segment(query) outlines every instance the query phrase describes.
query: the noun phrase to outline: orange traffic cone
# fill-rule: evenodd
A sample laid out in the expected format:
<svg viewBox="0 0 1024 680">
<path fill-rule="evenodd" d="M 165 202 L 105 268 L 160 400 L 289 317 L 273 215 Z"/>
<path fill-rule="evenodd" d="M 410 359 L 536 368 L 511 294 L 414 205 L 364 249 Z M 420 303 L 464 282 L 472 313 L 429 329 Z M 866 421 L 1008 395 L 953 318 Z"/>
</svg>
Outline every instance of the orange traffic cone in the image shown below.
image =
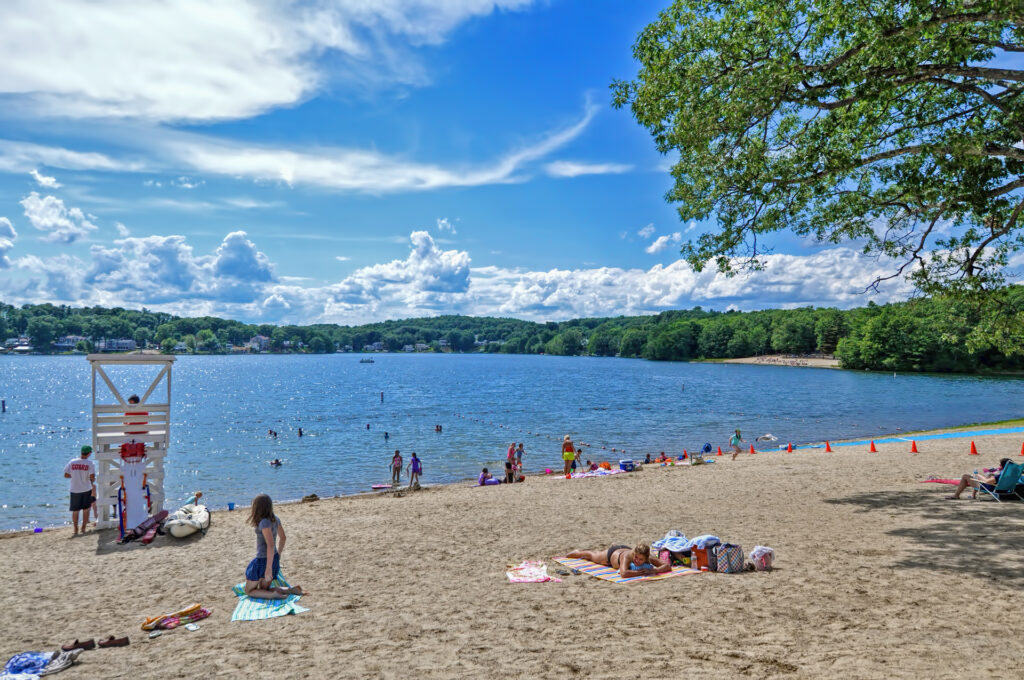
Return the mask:
<svg viewBox="0 0 1024 680">
<path fill-rule="evenodd" d="M 913 453 L 919 453 L 918 449 L 916 445 L 916 441 L 912 440 L 912 444 L 910 452 Z"/>
<path fill-rule="evenodd" d="M 686 450 L 684 449 L 682 458 L 685 460 L 688 458 L 688 454 Z"/>
<path fill-rule="evenodd" d="M 750 443 L 750 448 L 749 452 L 750 454 L 754 454 L 756 453 L 754 448 L 752 443 L 751 445 Z"/>
<path fill-rule="evenodd" d="M 1024 456 L 1024 443 L 1022 443 L 1021 451 L 1020 456 Z"/>
<path fill-rule="evenodd" d="M 871 440 L 870 445 L 869 452 L 877 452 L 877 450 L 875 444 L 873 440 Z"/>
<path fill-rule="evenodd" d="M 825 453 L 826 452 L 832 452 L 832 450 L 828 441 L 826 441 Z"/>
<path fill-rule="evenodd" d="M 721 456 L 723 455 L 722 452 L 720 445 L 717 450 L 717 456 Z"/>
<path fill-rule="evenodd" d="M 793 452 L 793 447 L 791 443 L 792 442 L 789 442 L 787 448 L 787 452 Z"/>
<path fill-rule="evenodd" d="M 972 440 L 971 442 L 970 451 L 969 455 L 979 455 L 974 441 Z"/>
</svg>

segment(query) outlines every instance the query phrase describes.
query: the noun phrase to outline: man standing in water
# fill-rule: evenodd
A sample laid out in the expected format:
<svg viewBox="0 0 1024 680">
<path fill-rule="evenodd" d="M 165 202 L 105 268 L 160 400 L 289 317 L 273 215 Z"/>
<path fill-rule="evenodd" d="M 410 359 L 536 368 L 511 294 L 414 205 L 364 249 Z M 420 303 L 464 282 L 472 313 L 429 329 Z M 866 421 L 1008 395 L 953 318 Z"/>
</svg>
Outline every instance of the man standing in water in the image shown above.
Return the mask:
<svg viewBox="0 0 1024 680">
<path fill-rule="evenodd" d="M 70 510 L 72 514 L 73 536 L 84 532 L 88 523 L 90 510 L 93 503 L 93 493 L 95 481 L 95 463 L 89 459 L 93 447 L 86 445 L 81 447 L 80 457 L 69 461 L 64 470 L 64 477 L 70 479 Z M 78 520 L 80 510 L 84 515 L 79 529 Z"/>
</svg>

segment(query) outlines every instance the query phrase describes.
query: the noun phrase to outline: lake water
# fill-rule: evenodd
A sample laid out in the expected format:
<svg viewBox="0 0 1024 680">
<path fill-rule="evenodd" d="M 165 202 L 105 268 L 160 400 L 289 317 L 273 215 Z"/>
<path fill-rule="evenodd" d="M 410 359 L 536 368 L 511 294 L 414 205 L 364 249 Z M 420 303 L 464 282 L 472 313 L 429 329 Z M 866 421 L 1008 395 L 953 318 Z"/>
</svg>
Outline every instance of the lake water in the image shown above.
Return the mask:
<svg viewBox="0 0 1024 680">
<path fill-rule="evenodd" d="M 381 354 L 373 364 L 359 364 L 360 355 L 179 356 L 173 367 L 172 439 L 166 464 L 166 507 L 173 510 L 195 489 L 203 490 L 211 506 L 245 505 L 260 491 L 282 501 L 313 493 L 323 496 L 368 491 L 371 483 L 387 482 L 391 455 L 397 447 L 407 460 L 413 450 L 424 460 L 424 483 L 443 483 L 476 476 L 483 465 L 500 474 L 509 441 L 524 442 L 526 472 L 560 466 L 559 444 L 564 433 L 591 444 L 584 458 L 618 460 L 613 446 L 641 459 L 646 452 L 694 450 L 706 441 L 724 446 L 734 427 L 741 427 L 747 440 L 770 431 L 784 444 L 862 437 L 1019 417 L 1024 399 L 1024 379 L 965 376 L 899 375 L 755 365 L 668 363 L 626 359 L 491 355 Z M 8 403 L 0 421 L 0 530 L 69 522 L 63 465 L 90 439 L 90 370 L 85 357 L 5 357 L 0 357 L 0 397 Z M 156 371 L 150 367 L 120 367 L 108 371 L 124 395 L 145 390 Z M 266 462 L 281 457 L 285 466 L 273 470 Z M 277 440 L 267 437 L 269 428 L 279 432 Z"/>
</svg>

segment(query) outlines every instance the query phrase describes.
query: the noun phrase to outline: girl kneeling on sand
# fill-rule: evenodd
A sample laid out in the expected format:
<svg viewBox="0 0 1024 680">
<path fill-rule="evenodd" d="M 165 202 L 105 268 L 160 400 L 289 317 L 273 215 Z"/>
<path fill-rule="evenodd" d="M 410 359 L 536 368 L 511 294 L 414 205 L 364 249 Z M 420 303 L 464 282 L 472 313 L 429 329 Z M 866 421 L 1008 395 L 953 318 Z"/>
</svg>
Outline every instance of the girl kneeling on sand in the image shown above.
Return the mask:
<svg viewBox="0 0 1024 680">
<path fill-rule="evenodd" d="M 246 571 L 245 593 L 251 597 L 265 599 L 282 599 L 292 594 L 302 595 L 304 590 L 299 586 L 286 588 L 278 587 L 271 587 L 271 583 L 278 577 L 280 569 L 280 554 L 285 547 L 286 535 L 280 521 L 274 513 L 271 498 L 265 494 L 260 494 L 253 499 L 248 521 L 255 529 L 257 538 L 256 556 L 249 564 Z"/>
</svg>

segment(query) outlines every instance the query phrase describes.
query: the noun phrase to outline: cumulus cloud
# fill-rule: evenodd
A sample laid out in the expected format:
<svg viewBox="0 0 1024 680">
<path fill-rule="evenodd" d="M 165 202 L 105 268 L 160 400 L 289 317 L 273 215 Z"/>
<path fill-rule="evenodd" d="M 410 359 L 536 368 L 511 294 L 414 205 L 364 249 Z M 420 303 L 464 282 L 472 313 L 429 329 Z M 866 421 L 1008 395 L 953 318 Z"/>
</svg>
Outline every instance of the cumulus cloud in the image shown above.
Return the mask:
<svg viewBox="0 0 1024 680">
<path fill-rule="evenodd" d="M 675 232 L 669 235 L 661 235 L 644 250 L 649 254 L 655 254 L 664 250 L 672 244 L 679 244 L 682 239 L 682 234 L 679 232 Z"/>
<path fill-rule="evenodd" d="M 546 173 L 553 177 L 570 178 L 584 175 L 605 174 L 619 174 L 632 171 L 633 165 L 610 163 L 587 163 L 568 161 L 554 161 L 545 166 Z"/>
<path fill-rule="evenodd" d="M 130 236 L 130 230 L 123 223 L 119 222 L 115 222 L 115 227 L 120 237 L 123 238 Z"/>
<path fill-rule="evenodd" d="M 766 255 L 763 271 L 729 277 L 717 273 L 712 265 L 699 274 L 681 260 L 645 269 L 588 266 L 572 270 L 529 271 L 493 266 L 472 267 L 468 251 L 442 249 L 424 230 L 409 235 L 407 257 L 359 268 L 333 284 L 311 285 L 302 277 L 276 275 L 272 261 L 242 232 L 229 233 L 212 253 L 197 255 L 182 235 L 119 239 L 112 247 L 92 246 L 88 263 L 72 256 L 11 258 L 11 272 L 20 275 L 0 277 L 0 295 L 8 302 L 37 302 L 142 307 L 187 315 L 215 315 L 246 320 L 295 323 L 333 322 L 347 324 L 451 313 L 518 317 L 540 321 L 583 317 L 649 314 L 697 305 L 717 309 L 752 309 L 814 305 L 848 307 L 866 304 L 868 298 L 880 303 L 907 298 L 912 290 L 905 282 L 890 282 L 880 295 L 868 297 L 863 290 L 875 277 L 892 272 L 893 263 L 869 258 L 853 249 L 838 247 L 801 255 Z"/>
<path fill-rule="evenodd" d="M 3 5 L 6 19 L 0 27 L 0 92 L 15 95 L 35 114 L 79 118 L 128 117 L 155 120 L 212 120 L 246 118 L 276 107 L 298 104 L 335 79 L 366 86 L 387 83 L 420 84 L 427 80 L 415 54 L 415 47 L 442 43 L 452 29 L 469 19 L 496 11 L 525 9 L 533 0 L 449 0 L 441 3 L 414 0 L 279 0 L 271 3 L 258 0 L 183 0 L 155 3 L 118 0 L 84 3 L 73 0 L 10 0 Z M 319 58 L 326 55 L 330 70 Z"/>
<path fill-rule="evenodd" d="M 452 235 L 456 234 L 455 226 L 446 218 L 438 218 L 436 221 L 436 225 L 439 233 L 448 230 Z"/>
<path fill-rule="evenodd" d="M 171 181 L 171 185 L 181 188 L 188 189 L 194 189 L 206 183 L 204 180 L 199 180 L 186 176 L 182 176 Z"/>
<path fill-rule="evenodd" d="M 45 242 L 70 244 L 97 228 L 80 209 L 75 207 L 67 208 L 61 200 L 53 196 L 41 196 L 36 192 L 32 192 L 21 201 L 25 215 L 34 228 L 46 234 L 39 239 Z"/>
<path fill-rule="evenodd" d="M 37 170 L 33 168 L 30 172 L 31 175 L 40 186 L 47 188 L 60 188 L 62 185 L 53 177 L 43 175 Z"/>
<path fill-rule="evenodd" d="M 9 219 L 5 217 L 0 217 L 0 269 L 5 269 L 10 267 L 10 261 L 7 254 L 14 246 L 14 242 L 17 237 L 17 233 L 13 225 Z"/>
<path fill-rule="evenodd" d="M 649 224 L 637 231 L 637 235 L 644 239 L 648 239 L 654 234 L 655 230 L 653 224 Z"/>
</svg>

